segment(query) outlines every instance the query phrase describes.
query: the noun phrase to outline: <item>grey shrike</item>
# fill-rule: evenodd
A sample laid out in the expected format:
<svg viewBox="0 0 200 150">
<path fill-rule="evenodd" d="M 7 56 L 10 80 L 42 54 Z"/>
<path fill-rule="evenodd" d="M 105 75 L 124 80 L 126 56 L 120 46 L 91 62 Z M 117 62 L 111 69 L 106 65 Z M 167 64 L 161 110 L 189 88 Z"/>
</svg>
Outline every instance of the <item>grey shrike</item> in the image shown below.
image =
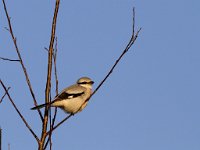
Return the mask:
<svg viewBox="0 0 200 150">
<path fill-rule="evenodd" d="M 54 98 L 51 102 L 39 105 L 30 109 L 34 110 L 39 109 L 49 105 L 49 107 L 58 107 L 68 113 L 74 114 L 83 110 L 86 106 L 88 102 L 85 101 L 91 96 L 92 92 L 92 84 L 94 83 L 90 78 L 86 77 L 81 77 L 83 78 L 78 79 L 77 83 L 66 88 Z"/>
</svg>

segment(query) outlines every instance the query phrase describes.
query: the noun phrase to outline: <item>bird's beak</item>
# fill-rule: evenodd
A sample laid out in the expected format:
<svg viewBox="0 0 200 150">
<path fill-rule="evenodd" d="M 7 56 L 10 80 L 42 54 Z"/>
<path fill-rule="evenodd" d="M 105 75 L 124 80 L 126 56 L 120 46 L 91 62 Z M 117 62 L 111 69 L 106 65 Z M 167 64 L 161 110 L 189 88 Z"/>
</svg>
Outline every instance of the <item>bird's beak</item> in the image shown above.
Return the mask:
<svg viewBox="0 0 200 150">
<path fill-rule="evenodd" d="M 90 84 L 94 84 L 94 81 L 91 81 Z"/>
</svg>

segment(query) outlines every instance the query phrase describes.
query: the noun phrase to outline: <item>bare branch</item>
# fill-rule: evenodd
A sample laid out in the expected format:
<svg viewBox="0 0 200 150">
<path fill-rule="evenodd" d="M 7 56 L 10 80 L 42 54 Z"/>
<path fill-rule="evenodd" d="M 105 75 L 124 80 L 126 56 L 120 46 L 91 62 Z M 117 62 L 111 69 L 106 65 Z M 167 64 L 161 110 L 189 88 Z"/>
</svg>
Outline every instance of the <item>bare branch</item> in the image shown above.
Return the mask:
<svg viewBox="0 0 200 150">
<path fill-rule="evenodd" d="M 12 99 L 9 93 L 8 92 L 7 88 L 6 87 L 2 81 L 0 79 L 0 82 L 2 86 L 6 93 L 6 94 L 8 97 L 11 103 L 20 117 L 28 129 L 32 134 L 39 144 L 39 140 L 37 136 L 31 128 L 29 124 L 27 122 L 24 117 L 19 110 Z"/>
<path fill-rule="evenodd" d="M 6 95 L 6 91 L 5 93 L 2 97 L 0 101 L 0 103 L 1 103 Z M 11 88 L 9 87 L 8 87 L 7 91 Z"/>
<path fill-rule="evenodd" d="M 13 32 L 11 23 L 9 15 L 7 9 L 6 5 L 4 0 L 2 0 L 3 2 L 4 7 L 4 11 L 5 11 L 9 27 L 9 29 L 8 30 L 11 36 L 16 50 L 19 60 L 19 61 L 21 64 L 26 80 L 27 83 L 31 94 L 34 102 L 34 105 L 37 106 L 37 102 L 32 88 L 29 78 L 28 74 L 26 70 L 26 68 L 23 62 L 20 52 L 18 48 L 17 42 Z M 41 111 L 39 109 L 37 110 L 39 114 L 42 121 L 43 121 L 43 119 Z"/>
<path fill-rule="evenodd" d="M 57 62 L 56 64 L 57 56 L 57 50 L 58 52 L 57 44 L 58 40 L 57 42 L 57 38 L 56 36 L 55 41 L 56 41 L 55 46 L 53 58 L 54 66 L 54 73 L 56 85 L 56 92 L 55 90 L 56 94 L 57 96 L 58 94 L 58 83 L 57 68 Z M 50 130 L 52 130 L 53 126 L 54 126 L 57 114 L 57 108 L 55 108 L 54 111 L 54 115 L 52 120 L 52 124 L 50 124 Z M 49 138 L 50 136 L 50 144 L 51 142 L 51 137 L 52 133 L 51 132 Z"/>
<path fill-rule="evenodd" d="M 56 95 L 58 95 L 58 81 L 57 68 L 56 64 L 57 56 L 58 47 L 56 46 L 58 46 L 57 41 L 57 36 L 55 39 L 56 43 L 55 44 L 55 49 L 53 57 L 54 56 L 53 58 L 54 62 L 54 72 L 56 83 Z"/>
<path fill-rule="evenodd" d="M 53 55 L 54 69 L 54 73 L 56 84 L 56 95 L 58 95 L 58 82 L 57 67 L 57 62 L 56 64 L 57 56 L 57 50 L 58 52 L 57 43 L 57 37 L 55 38 L 56 44 L 55 42 L 55 47 Z M 52 126 L 50 127 L 53 127 L 55 122 L 57 112 L 57 108 L 55 108 L 54 115 L 52 122 Z"/>
<path fill-rule="evenodd" d="M 47 79 L 45 93 L 45 103 L 48 103 L 50 100 L 51 81 L 52 67 L 53 48 L 55 37 L 56 27 L 57 19 L 58 9 L 59 11 L 60 0 L 56 0 L 54 14 L 52 25 L 51 36 L 49 48 L 48 57 L 48 62 Z M 48 107 L 45 107 L 44 119 L 42 131 L 41 140 L 41 144 L 39 146 L 39 150 L 43 150 L 44 144 L 45 144 L 46 134 L 48 119 Z"/>
<path fill-rule="evenodd" d="M 56 95 L 58 95 L 58 83 L 57 68 L 56 62 L 57 58 L 57 53 L 58 49 L 57 45 L 58 47 L 57 40 L 57 36 L 55 39 L 55 47 L 53 51 L 53 55 L 54 69 L 54 73 L 56 84 Z M 54 110 L 54 115 L 51 123 L 51 120 L 50 122 L 50 131 L 52 131 L 52 129 L 54 126 L 57 114 L 57 107 L 55 107 Z M 47 140 L 44 147 L 45 150 L 47 146 L 50 141 L 50 150 L 51 148 L 51 144 L 52 146 L 51 139 L 52 133 L 50 132 Z M 48 50 L 46 47 L 45 49 L 48 51 Z M 50 106 L 50 110 L 52 109 Z M 51 115 L 50 118 L 51 119 Z"/>
<path fill-rule="evenodd" d="M 19 62 L 20 60 L 15 59 L 11 59 L 2 57 L 0 57 L 0 59 L 8 61 L 15 61 Z"/>
<path fill-rule="evenodd" d="M 96 93 L 106 80 L 111 74 L 124 55 L 125 55 L 134 43 L 136 40 L 140 31 L 141 31 L 141 28 L 139 29 L 135 35 L 134 36 L 135 24 L 135 11 L 133 7 L 133 24 L 132 35 L 129 41 L 129 42 L 126 47 L 123 51 L 121 55 L 119 57 L 115 62 L 114 64 L 108 73 L 105 77 L 97 87 L 94 91 L 90 98 L 86 100 L 86 101 L 90 101 L 88 100 Z"/>
</svg>

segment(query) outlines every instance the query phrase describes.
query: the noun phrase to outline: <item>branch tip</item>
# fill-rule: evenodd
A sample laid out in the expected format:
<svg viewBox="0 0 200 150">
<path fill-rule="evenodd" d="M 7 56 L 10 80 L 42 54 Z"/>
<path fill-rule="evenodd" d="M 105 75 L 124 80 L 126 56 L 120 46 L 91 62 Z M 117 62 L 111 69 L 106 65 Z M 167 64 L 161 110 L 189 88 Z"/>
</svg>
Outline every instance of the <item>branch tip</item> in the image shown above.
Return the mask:
<svg viewBox="0 0 200 150">
<path fill-rule="evenodd" d="M 27 85 L 28 83 L 29 90 L 33 99 L 34 105 L 37 106 L 37 103 L 34 92 L 33 91 L 29 77 L 22 59 L 21 54 L 18 48 L 17 41 L 17 40 L 14 34 L 12 29 L 11 18 L 8 13 L 6 5 L 4 0 L 2 0 L 3 2 L 4 9 L 6 16 L 8 24 L 9 30 L 8 30 L 12 38 L 13 43 L 15 47 L 15 49 L 17 53 L 19 60 L 20 63 L 24 73 L 26 79 Z M 43 121 L 43 119 L 41 111 L 39 109 L 37 110 L 42 121 Z"/>
</svg>

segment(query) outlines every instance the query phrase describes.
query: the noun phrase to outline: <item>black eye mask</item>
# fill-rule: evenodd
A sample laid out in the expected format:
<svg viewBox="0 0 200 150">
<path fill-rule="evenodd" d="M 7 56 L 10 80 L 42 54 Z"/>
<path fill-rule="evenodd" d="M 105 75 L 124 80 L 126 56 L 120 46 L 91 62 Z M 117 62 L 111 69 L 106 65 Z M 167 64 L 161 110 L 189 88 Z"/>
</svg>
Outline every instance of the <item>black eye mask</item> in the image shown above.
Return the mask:
<svg viewBox="0 0 200 150">
<path fill-rule="evenodd" d="M 89 82 L 81 82 L 77 84 L 93 84 L 95 82 L 91 81 Z"/>
</svg>

